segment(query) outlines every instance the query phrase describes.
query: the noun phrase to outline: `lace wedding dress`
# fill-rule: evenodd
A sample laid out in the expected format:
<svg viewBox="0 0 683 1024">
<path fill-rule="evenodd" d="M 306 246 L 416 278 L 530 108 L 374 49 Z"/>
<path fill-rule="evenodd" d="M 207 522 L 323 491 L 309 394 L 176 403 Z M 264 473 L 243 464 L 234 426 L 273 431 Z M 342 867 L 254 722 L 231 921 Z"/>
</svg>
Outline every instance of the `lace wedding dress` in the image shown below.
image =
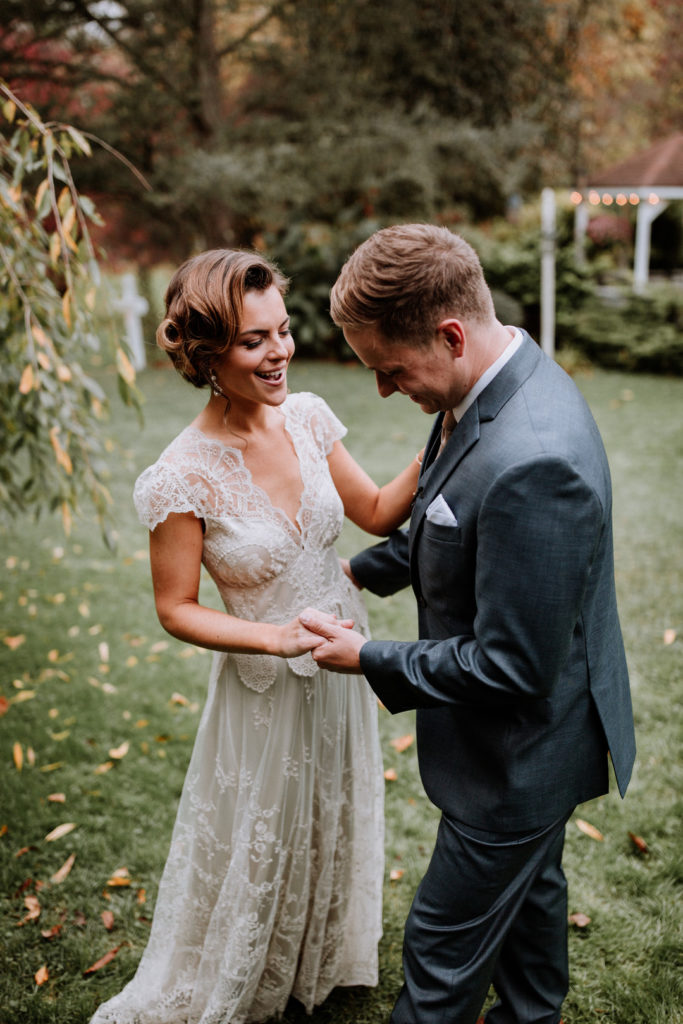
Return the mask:
<svg viewBox="0 0 683 1024">
<path fill-rule="evenodd" d="M 337 985 L 376 985 L 383 868 L 383 780 L 378 738 L 376 699 L 362 676 L 344 676 L 319 669 L 310 654 L 285 660 L 270 656 L 218 653 L 214 655 L 207 699 L 179 806 L 168 859 L 161 879 L 150 938 L 136 974 L 123 991 L 98 1009 L 92 1024 L 240 1024 L 264 1021 L 282 1012 L 291 993 L 310 1011 Z M 358 593 L 342 573 L 333 546 L 343 523 L 343 508 L 330 477 L 326 456 L 346 430 L 321 398 L 303 393 L 289 396 L 280 408 L 299 460 L 304 492 L 295 524 L 253 483 L 239 451 L 188 426 L 137 480 L 134 498 L 141 521 L 152 529 L 170 513 L 192 511 L 205 522 L 203 562 L 216 583 L 228 613 L 251 620 L 285 623 L 308 605 L 352 619 L 366 631 L 365 612 Z"/>
</svg>

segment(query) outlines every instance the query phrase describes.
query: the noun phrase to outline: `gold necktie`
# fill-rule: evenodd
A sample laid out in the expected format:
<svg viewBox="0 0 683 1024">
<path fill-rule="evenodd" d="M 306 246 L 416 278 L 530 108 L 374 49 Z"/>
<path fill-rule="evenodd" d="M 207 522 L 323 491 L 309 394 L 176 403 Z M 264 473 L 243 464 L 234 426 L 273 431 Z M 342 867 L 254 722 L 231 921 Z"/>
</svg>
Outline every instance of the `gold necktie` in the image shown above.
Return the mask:
<svg viewBox="0 0 683 1024">
<path fill-rule="evenodd" d="M 456 421 L 452 410 L 450 409 L 445 412 L 444 417 L 442 422 L 440 446 L 436 457 L 438 458 L 448 441 L 456 425 Z"/>
</svg>

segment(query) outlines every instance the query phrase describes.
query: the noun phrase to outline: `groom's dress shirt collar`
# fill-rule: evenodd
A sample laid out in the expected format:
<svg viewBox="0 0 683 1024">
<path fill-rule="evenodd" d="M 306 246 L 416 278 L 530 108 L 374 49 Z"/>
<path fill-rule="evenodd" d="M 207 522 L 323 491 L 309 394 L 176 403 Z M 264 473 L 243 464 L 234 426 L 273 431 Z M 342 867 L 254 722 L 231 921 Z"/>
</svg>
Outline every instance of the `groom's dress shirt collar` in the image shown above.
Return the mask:
<svg viewBox="0 0 683 1024">
<path fill-rule="evenodd" d="M 523 337 L 520 331 L 515 328 L 508 328 L 514 332 L 511 341 L 498 358 L 493 362 L 476 382 L 464 398 L 452 410 L 456 425 L 479 395 L 488 385 L 517 351 L 522 343 Z"/>
</svg>

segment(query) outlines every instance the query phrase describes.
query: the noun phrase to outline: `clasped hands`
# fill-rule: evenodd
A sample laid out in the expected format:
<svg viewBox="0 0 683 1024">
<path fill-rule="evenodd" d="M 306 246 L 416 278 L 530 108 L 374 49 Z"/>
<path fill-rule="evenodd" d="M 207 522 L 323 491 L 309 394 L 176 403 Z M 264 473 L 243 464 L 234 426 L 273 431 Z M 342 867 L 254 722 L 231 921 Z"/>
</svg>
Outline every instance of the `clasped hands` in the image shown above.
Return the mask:
<svg viewBox="0 0 683 1024">
<path fill-rule="evenodd" d="M 360 649 L 366 641 L 365 637 L 353 629 L 354 621 L 349 619 L 339 619 L 335 615 L 312 608 L 306 608 L 292 624 L 297 623 L 307 631 L 306 641 L 310 643 L 309 652 L 320 667 L 333 671 L 357 673 L 361 672 L 359 656 Z"/>
</svg>

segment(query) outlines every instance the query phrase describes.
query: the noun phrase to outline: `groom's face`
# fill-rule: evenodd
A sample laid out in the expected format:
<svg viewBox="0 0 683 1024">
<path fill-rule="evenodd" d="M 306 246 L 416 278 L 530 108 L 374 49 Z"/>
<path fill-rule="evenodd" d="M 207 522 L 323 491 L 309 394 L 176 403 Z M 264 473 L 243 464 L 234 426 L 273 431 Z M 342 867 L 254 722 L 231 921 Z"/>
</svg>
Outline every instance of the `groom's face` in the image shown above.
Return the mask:
<svg viewBox="0 0 683 1024">
<path fill-rule="evenodd" d="M 367 328 L 359 329 L 345 328 L 344 333 L 347 342 L 363 364 L 374 372 L 379 394 L 385 398 L 397 391 L 407 396 L 425 412 L 431 414 L 454 406 L 460 399 L 457 377 L 457 367 L 450 345 L 439 331 L 428 345 L 418 346 L 390 341 L 374 329 Z"/>
</svg>

